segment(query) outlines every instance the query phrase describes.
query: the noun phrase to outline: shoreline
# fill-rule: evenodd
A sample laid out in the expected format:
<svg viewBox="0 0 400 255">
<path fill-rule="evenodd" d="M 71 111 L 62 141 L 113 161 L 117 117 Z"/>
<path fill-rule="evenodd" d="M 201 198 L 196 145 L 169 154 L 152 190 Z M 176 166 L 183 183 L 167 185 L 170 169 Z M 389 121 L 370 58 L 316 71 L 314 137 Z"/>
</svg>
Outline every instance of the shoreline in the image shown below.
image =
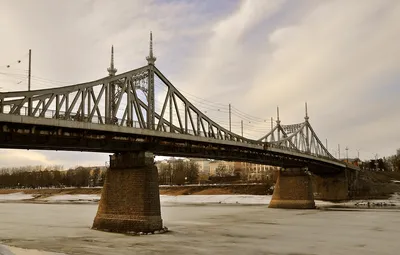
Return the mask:
<svg viewBox="0 0 400 255">
<path fill-rule="evenodd" d="M 269 185 L 265 184 L 216 184 L 214 185 L 192 185 L 170 186 L 165 186 L 163 185 L 159 187 L 160 195 L 226 195 L 230 194 L 245 195 L 273 195 Z M 0 189 L 0 195 L 16 193 L 30 194 L 42 198 L 58 195 L 100 195 L 101 193 L 102 187 L 68 187 L 64 188 L 53 188 L 21 189 Z"/>
<path fill-rule="evenodd" d="M 101 194 L 101 188 L 89 189 L 88 194 L 83 194 L 82 189 L 68 189 L 68 192 L 62 189 L 55 193 L 53 189 L 41 189 L 42 194 L 38 194 L 37 190 L 1 190 L 0 195 L 0 204 L 8 203 L 29 204 L 83 204 L 98 204 Z M 212 192 L 206 192 L 211 194 L 202 194 L 205 192 L 199 192 L 196 194 L 179 194 L 167 192 L 163 192 L 160 196 L 160 203 L 165 206 L 182 205 L 213 205 L 217 204 L 234 205 L 242 205 L 268 206 L 273 195 L 230 194 L 221 194 L 217 192 L 218 190 L 213 189 Z M 387 198 L 357 199 L 351 199 L 344 201 L 331 202 L 315 199 L 316 209 L 328 209 L 332 210 L 351 209 L 363 210 L 367 209 L 400 209 L 400 193 L 395 193 Z"/>
</svg>

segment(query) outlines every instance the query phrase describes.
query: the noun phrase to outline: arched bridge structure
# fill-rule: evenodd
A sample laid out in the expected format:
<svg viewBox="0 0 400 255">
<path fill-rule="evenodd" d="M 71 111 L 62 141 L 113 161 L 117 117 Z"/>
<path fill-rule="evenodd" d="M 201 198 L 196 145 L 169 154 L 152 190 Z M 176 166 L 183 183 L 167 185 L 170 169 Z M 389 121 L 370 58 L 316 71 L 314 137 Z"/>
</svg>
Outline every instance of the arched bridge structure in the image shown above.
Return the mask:
<svg viewBox="0 0 400 255">
<path fill-rule="evenodd" d="M 168 156 L 195 157 L 236 161 L 242 161 L 279 166 L 286 169 L 306 167 L 309 171 L 319 174 L 336 174 L 346 171 L 346 164 L 334 158 L 320 141 L 309 122 L 308 115 L 302 123 L 282 126 L 278 117 L 276 124 L 269 133 L 257 140 L 247 138 L 230 131 L 214 121 L 201 111 L 180 92 L 155 65 L 151 38 L 148 65 L 117 75 L 113 59 L 113 52 L 108 76 L 94 81 L 62 87 L 28 91 L 6 92 L 0 93 L 0 148 L 80 151 L 103 152 L 115 153 L 111 158 L 111 170 L 108 174 L 94 228 L 119 230 L 136 229 L 146 230 L 158 229 L 160 225 L 158 190 L 155 194 L 147 192 L 143 199 L 158 204 L 148 210 L 148 205 L 143 205 L 140 210 L 145 213 L 137 219 L 126 219 L 115 223 L 106 208 L 113 207 L 106 201 L 118 199 L 117 193 L 127 193 L 119 188 L 113 188 L 112 180 L 119 170 L 138 168 L 148 169 L 152 154 Z M 147 191 L 158 174 L 152 170 L 147 170 L 152 174 L 135 175 L 136 181 L 148 182 L 143 189 Z M 104 190 L 116 189 L 115 194 Z M 155 102 L 159 102 L 157 108 Z"/>
<path fill-rule="evenodd" d="M 158 155 L 198 157 L 251 162 L 286 167 L 308 167 L 318 171 L 342 171 L 347 165 L 334 158 L 323 145 L 312 128 L 307 117 L 303 123 L 282 126 L 279 119 L 272 131 L 256 141 L 229 131 L 208 117 L 193 104 L 153 65 L 150 64 L 137 69 L 117 75 L 111 75 L 95 81 L 63 87 L 38 90 L 0 93 L 0 147 L 5 148 L 104 152 L 151 151 Z M 155 108 L 155 79 L 165 85 L 165 91 L 156 94 L 163 101 L 158 112 Z"/>
</svg>

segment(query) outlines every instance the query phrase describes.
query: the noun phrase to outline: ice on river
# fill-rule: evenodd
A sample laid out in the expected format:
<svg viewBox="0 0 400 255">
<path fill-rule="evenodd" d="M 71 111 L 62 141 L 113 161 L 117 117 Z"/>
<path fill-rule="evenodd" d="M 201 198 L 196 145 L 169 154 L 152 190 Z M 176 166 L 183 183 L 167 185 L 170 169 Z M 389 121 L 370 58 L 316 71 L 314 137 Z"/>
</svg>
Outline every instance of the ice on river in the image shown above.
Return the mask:
<svg viewBox="0 0 400 255">
<path fill-rule="evenodd" d="M 31 194 L 25 194 L 21 192 L 17 192 L 19 193 L 4 194 L 0 194 L 0 201 L 14 201 L 25 200 L 32 199 L 35 197 Z"/>
<path fill-rule="evenodd" d="M 47 252 L 38 250 L 30 249 L 24 249 L 15 247 L 11 247 L 3 245 L 0 244 L 0 255 L 66 255 L 61 253 Z"/>
<path fill-rule="evenodd" d="M 79 204 L 63 204 L 9 203 L 0 203 L 0 243 L 8 246 L 8 253 L 19 255 L 54 255 L 58 253 L 71 255 L 142 254 L 272 254 L 280 255 L 297 254 L 307 255 L 318 254 L 340 255 L 338 254 L 367 255 L 371 254 L 389 255 L 398 254 L 400 247 L 398 240 L 400 233 L 400 209 L 350 209 L 297 210 L 270 209 L 266 205 L 218 204 L 199 204 L 163 203 L 161 211 L 164 224 L 170 229 L 169 233 L 156 235 L 132 236 L 96 231 L 90 229 L 97 210 L 97 203 Z M 53 253 L 38 252 L 40 250 Z"/>
</svg>

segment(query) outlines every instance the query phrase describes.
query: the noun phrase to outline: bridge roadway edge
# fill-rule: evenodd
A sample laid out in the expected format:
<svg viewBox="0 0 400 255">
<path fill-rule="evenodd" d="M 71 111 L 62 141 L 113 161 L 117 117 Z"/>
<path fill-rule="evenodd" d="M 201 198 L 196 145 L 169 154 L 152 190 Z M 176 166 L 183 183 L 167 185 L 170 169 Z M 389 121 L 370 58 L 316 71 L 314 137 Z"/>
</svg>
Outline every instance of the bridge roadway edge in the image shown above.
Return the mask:
<svg viewBox="0 0 400 255">
<path fill-rule="evenodd" d="M 156 155 L 165 156 L 182 156 L 224 159 L 233 161 L 237 159 L 252 163 L 268 164 L 283 167 L 302 167 L 307 166 L 317 172 L 322 171 L 336 172 L 345 169 L 345 163 L 320 158 L 302 153 L 274 148 L 265 148 L 261 145 L 251 144 L 225 140 L 221 140 L 205 137 L 135 128 L 91 123 L 15 115 L 0 114 L 0 148 L 51 150 L 84 151 L 115 153 L 113 152 L 152 150 Z M 229 156 L 231 151 L 236 151 L 237 155 Z M 139 146 L 140 143 L 147 143 L 147 146 Z M 17 136 L 24 141 L 17 141 Z M 213 153 L 208 153 L 213 150 Z"/>
</svg>

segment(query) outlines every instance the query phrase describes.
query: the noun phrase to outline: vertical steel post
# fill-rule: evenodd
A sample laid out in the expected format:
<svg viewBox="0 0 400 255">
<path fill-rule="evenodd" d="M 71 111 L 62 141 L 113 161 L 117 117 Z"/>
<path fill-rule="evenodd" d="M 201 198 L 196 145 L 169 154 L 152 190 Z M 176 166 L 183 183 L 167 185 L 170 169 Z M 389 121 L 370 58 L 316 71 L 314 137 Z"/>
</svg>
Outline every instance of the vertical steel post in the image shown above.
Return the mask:
<svg viewBox="0 0 400 255">
<path fill-rule="evenodd" d="M 241 120 L 241 135 L 243 138 L 243 120 Z"/>
<path fill-rule="evenodd" d="M 278 137 L 277 138 L 279 142 L 280 140 L 280 124 L 279 111 L 279 107 L 277 107 L 277 120 L 276 122 L 278 127 L 277 132 Z"/>
<path fill-rule="evenodd" d="M 231 104 L 229 104 L 229 131 L 231 131 Z"/>
<path fill-rule="evenodd" d="M 31 49 L 29 49 L 29 59 L 28 76 L 28 91 L 32 90 L 31 89 Z M 28 116 L 31 116 L 32 114 L 32 97 L 33 96 L 29 95 L 28 100 Z"/>
<path fill-rule="evenodd" d="M 148 103 L 147 118 L 148 126 L 147 124 L 148 129 L 154 129 L 154 113 L 155 109 L 154 94 L 154 66 L 156 59 L 156 58 L 153 54 L 153 45 L 152 32 L 150 32 L 150 37 L 149 56 L 145 58 L 148 62 Z"/>
<path fill-rule="evenodd" d="M 173 106 L 172 108 L 173 102 L 172 97 L 171 88 L 169 88 L 169 107 L 170 123 L 170 132 L 173 132 Z"/>
<path fill-rule="evenodd" d="M 127 96 L 127 115 L 128 113 L 127 120 L 127 126 L 132 127 L 133 125 L 133 117 L 132 106 L 131 97 L 131 93 L 133 89 L 132 87 L 132 83 L 130 79 L 127 82 L 127 90 L 126 88 Z"/>
<path fill-rule="evenodd" d="M 154 97 L 154 73 L 153 66 L 151 65 L 149 65 L 148 70 L 148 102 L 147 121 L 147 128 L 150 129 L 154 129 L 154 104 L 155 106 Z"/>
</svg>

